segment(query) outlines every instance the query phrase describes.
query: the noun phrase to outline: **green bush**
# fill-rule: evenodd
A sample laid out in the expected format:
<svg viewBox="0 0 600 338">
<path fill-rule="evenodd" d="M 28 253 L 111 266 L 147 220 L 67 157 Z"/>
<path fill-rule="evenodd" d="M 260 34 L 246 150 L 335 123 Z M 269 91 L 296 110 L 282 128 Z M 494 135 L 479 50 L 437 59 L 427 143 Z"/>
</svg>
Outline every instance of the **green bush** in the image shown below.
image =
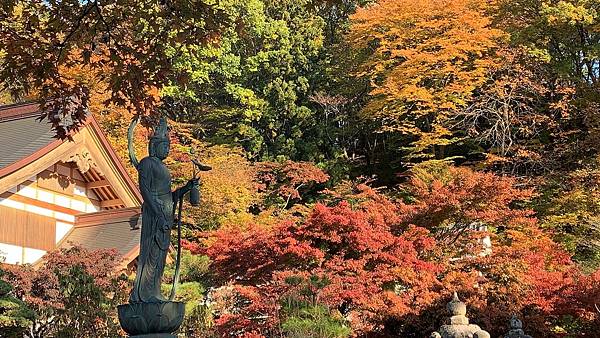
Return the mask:
<svg viewBox="0 0 600 338">
<path fill-rule="evenodd" d="M 304 307 L 295 313 L 296 314 L 285 319 L 282 323 L 282 328 L 288 338 L 337 338 L 348 337 L 351 333 L 351 329 L 344 324 L 343 320 L 333 317 L 327 308 L 321 305 Z"/>
</svg>

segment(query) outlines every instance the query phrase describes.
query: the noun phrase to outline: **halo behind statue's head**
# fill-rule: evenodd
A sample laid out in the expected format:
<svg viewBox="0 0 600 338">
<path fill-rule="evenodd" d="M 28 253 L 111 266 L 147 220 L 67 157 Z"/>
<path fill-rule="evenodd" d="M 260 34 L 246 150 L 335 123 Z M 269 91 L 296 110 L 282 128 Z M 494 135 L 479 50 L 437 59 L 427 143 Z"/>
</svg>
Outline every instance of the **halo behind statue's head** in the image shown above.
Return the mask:
<svg viewBox="0 0 600 338">
<path fill-rule="evenodd" d="M 158 144 L 169 141 L 167 120 L 163 117 L 161 117 L 158 124 L 154 129 L 153 133 L 149 139 L 148 150 L 150 156 L 155 156 L 155 149 Z M 134 167 L 138 168 L 139 162 L 136 156 L 134 147 L 133 143 L 134 139 L 134 130 L 137 125 L 142 118 L 139 116 L 135 116 L 132 120 L 128 129 L 128 151 L 130 160 Z"/>
</svg>

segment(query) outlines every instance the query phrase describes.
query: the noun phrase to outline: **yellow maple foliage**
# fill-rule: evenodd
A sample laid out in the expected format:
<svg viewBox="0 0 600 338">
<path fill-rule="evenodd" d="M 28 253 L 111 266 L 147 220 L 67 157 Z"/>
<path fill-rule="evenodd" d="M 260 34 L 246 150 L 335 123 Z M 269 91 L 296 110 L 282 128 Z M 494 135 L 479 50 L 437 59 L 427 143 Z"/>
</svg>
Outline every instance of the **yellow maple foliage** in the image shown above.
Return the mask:
<svg viewBox="0 0 600 338">
<path fill-rule="evenodd" d="M 475 89 L 486 81 L 499 59 L 495 53 L 506 33 L 491 27 L 491 19 L 485 14 L 491 4 L 486 0 L 380 0 L 375 4 L 358 10 L 351 18 L 352 24 L 348 37 L 351 43 L 368 54 L 366 60 L 356 72 L 356 76 L 367 77 L 370 81 L 371 99 L 363 110 L 363 117 L 379 119 L 385 131 L 398 132 L 411 138 L 418 151 L 432 150 L 432 146 L 446 144 L 450 134 L 444 123 L 451 114 L 465 107 Z"/>
</svg>

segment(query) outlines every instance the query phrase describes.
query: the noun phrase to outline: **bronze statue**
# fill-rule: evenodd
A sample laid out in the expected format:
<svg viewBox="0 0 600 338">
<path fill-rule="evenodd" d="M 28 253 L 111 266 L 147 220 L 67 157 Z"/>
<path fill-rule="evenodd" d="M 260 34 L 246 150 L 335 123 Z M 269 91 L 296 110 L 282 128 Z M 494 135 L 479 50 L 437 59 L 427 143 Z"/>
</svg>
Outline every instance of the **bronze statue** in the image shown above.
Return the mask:
<svg viewBox="0 0 600 338">
<path fill-rule="evenodd" d="M 138 173 L 140 190 L 143 198 L 141 240 L 136 276 L 133 289 L 129 299 L 130 303 L 139 302 L 163 302 L 168 300 L 162 296 L 160 288 L 167 254 L 170 244 L 170 232 L 173 227 L 174 215 L 174 201 L 179 201 L 180 197 L 191 190 L 195 183 L 192 178 L 186 185 L 171 192 L 171 178 L 169 170 L 162 161 L 167 157 L 169 152 L 170 142 L 167 132 L 166 120 L 162 118 L 150 140 L 149 147 L 149 156 L 142 159 L 136 166 Z M 130 157 L 135 161 L 135 156 L 130 153 Z"/>
<path fill-rule="evenodd" d="M 173 301 L 175 294 L 175 287 L 178 282 L 181 247 L 181 214 L 184 195 L 190 191 L 190 202 L 195 205 L 199 202 L 198 186 L 199 180 L 195 173 L 186 185 L 171 192 L 171 175 L 163 161 L 169 154 L 170 143 L 166 119 L 161 118 L 149 142 L 149 155 L 138 162 L 132 144 L 133 131 L 138 120 L 133 120 L 129 129 L 128 146 L 130 159 L 138 171 L 140 190 L 143 198 L 142 211 L 142 224 L 137 271 L 132 292 L 129 298 L 129 303 L 118 306 L 120 323 L 124 330 L 132 335 L 160 334 L 165 337 L 174 337 L 170 334 L 178 329 L 183 319 L 184 309 L 183 303 Z M 161 294 L 161 283 L 167 255 L 170 245 L 170 233 L 174 223 L 177 204 L 180 208 L 177 216 L 178 224 L 178 242 L 175 274 L 172 289 L 168 299 Z M 211 168 L 193 160 L 195 168 L 203 171 Z"/>
</svg>

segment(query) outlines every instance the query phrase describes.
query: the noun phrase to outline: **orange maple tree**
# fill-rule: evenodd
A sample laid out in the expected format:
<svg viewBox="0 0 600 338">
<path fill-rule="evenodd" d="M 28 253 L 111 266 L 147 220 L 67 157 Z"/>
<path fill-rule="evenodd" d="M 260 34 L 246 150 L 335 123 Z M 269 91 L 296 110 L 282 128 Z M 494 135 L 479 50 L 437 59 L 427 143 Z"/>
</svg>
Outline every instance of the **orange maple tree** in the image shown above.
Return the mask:
<svg viewBox="0 0 600 338">
<path fill-rule="evenodd" d="M 366 60 L 355 76 L 369 78 L 372 98 L 363 109 L 364 117 L 377 119 L 382 123 L 384 130 L 398 132 L 411 142 L 415 153 L 432 155 L 436 145 L 443 146 L 451 143 L 452 135 L 444 123 L 448 116 L 465 107 L 475 89 L 487 81 L 489 70 L 495 67 L 498 60 L 496 50 L 505 36 L 502 31 L 491 27 L 491 20 L 486 14 L 489 2 L 474 0 L 441 1 L 433 0 L 383 0 L 359 10 L 351 17 L 352 24 L 348 40 L 367 54 Z"/>
<path fill-rule="evenodd" d="M 456 241 L 461 239 L 460 235 L 469 234 L 469 229 L 478 224 L 498 229 L 530 227 L 535 224 L 533 210 L 518 207 L 533 197 L 533 190 L 516 187 L 517 181 L 510 177 L 496 175 L 492 173 L 477 172 L 465 167 L 455 167 L 443 164 L 422 164 L 413 168 L 408 182 L 402 187 L 410 195 L 410 203 L 402 203 L 402 210 L 405 224 L 416 224 L 431 230 L 437 239 L 442 242 L 445 246 L 454 245 Z"/>
</svg>

